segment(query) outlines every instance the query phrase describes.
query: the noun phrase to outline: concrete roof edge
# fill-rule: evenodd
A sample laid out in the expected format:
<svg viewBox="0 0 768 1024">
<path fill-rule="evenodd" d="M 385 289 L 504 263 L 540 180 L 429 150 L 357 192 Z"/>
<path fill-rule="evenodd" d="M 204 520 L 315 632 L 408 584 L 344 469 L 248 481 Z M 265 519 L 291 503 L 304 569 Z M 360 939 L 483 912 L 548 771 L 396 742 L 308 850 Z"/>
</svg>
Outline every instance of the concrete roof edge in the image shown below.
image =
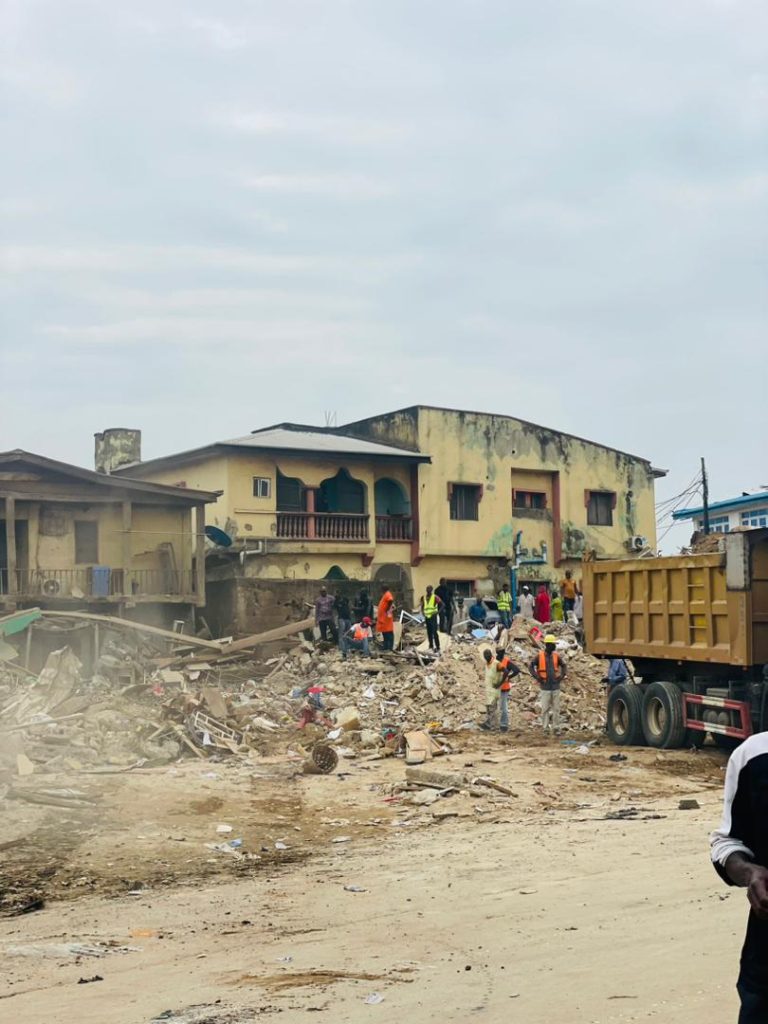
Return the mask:
<svg viewBox="0 0 768 1024">
<path fill-rule="evenodd" d="M 527 427 L 555 434 L 625 456 L 635 461 L 645 463 L 649 466 L 649 470 L 653 469 L 650 460 L 626 451 L 564 431 L 532 422 L 510 414 L 495 413 L 472 410 L 457 409 L 426 404 L 417 404 L 353 421 L 351 425 L 398 414 L 422 410 L 428 410 L 477 416 L 485 416 L 498 419 L 513 420 Z M 347 425 L 342 425 L 341 430 L 345 429 Z"/>
</svg>

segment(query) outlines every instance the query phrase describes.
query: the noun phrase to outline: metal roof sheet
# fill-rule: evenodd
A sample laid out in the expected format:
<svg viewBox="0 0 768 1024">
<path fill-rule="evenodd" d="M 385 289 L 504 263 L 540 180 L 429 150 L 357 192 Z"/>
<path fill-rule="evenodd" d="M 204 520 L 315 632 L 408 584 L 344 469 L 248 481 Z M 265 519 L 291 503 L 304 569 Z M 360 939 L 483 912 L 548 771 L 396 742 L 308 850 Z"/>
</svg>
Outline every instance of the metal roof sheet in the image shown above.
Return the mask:
<svg viewBox="0 0 768 1024">
<path fill-rule="evenodd" d="M 428 461 L 428 457 L 420 453 L 384 444 L 334 432 L 289 429 L 281 426 L 262 429 L 240 438 L 218 442 L 223 445 L 238 447 L 311 451 L 324 453 L 366 455 L 395 457 L 420 461 Z"/>
</svg>

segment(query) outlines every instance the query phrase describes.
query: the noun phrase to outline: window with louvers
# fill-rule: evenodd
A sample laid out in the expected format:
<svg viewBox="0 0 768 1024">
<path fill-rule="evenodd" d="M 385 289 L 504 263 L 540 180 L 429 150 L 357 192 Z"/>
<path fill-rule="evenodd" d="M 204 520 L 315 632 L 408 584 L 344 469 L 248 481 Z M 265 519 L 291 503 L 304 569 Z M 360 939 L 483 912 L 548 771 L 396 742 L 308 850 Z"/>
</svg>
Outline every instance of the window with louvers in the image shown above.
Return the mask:
<svg viewBox="0 0 768 1024">
<path fill-rule="evenodd" d="M 610 492 L 590 492 L 587 507 L 587 524 L 597 526 L 613 526 L 613 509 L 615 502 L 615 495 Z"/>
<path fill-rule="evenodd" d="M 479 517 L 479 489 L 477 485 L 469 485 L 453 484 L 450 499 L 450 520 L 472 520 L 477 521 Z"/>
</svg>

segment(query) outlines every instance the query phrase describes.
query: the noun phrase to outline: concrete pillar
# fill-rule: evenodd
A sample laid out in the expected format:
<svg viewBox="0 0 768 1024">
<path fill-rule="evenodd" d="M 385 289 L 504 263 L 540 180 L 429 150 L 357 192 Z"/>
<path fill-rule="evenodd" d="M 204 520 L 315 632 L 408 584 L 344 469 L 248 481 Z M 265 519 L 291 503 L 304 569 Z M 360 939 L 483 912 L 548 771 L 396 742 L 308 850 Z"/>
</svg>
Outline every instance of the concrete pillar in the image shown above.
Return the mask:
<svg viewBox="0 0 768 1024">
<path fill-rule="evenodd" d="M 7 557 L 8 585 L 8 595 L 14 595 L 18 593 L 17 576 L 15 513 L 15 497 L 5 497 L 5 506 L 6 537 Z"/>
<path fill-rule="evenodd" d="M 205 504 L 201 503 L 195 506 L 195 587 L 198 603 L 201 607 L 205 602 L 205 535 L 204 531 L 205 525 Z"/>
<path fill-rule="evenodd" d="M 122 552 L 123 574 L 123 592 L 125 596 L 131 596 L 132 592 L 130 576 L 130 572 L 132 561 L 132 504 L 129 500 L 122 503 Z"/>
<path fill-rule="evenodd" d="M 314 511 L 315 513 L 316 495 L 316 490 L 313 488 L 307 488 L 306 492 L 308 520 L 307 521 L 307 539 L 314 539 L 316 535 Z"/>
</svg>

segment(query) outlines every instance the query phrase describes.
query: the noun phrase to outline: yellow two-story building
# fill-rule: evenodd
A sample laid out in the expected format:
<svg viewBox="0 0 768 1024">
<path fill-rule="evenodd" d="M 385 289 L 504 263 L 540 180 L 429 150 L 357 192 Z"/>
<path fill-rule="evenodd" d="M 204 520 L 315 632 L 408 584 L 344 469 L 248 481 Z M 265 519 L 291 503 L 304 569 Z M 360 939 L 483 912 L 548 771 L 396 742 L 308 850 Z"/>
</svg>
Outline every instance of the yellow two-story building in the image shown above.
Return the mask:
<svg viewBox="0 0 768 1024">
<path fill-rule="evenodd" d="M 266 627 L 294 613 L 313 597 L 320 580 L 332 580 L 338 590 L 364 587 L 375 595 L 382 580 L 393 585 L 409 605 L 427 585 L 445 576 L 460 594 L 491 590 L 512 572 L 518 584 L 558 580 L 568 566 L 577 569 L 585 554 L 615 557 L 655 546 L 654 479 L 662 473 L 639 457 L 511 417 L 418 406 L 333 428 L 280 424 L 240 438 L 157 459 L 118 464 L 112 472 L 177 487 L 221 491 L 220 497 L 207 510 L 207 523 L 221 531 L 220 544 L 208 550 L 207 585 L 219 608 L 207 610 L 219 630 Z"/>
</svg>

